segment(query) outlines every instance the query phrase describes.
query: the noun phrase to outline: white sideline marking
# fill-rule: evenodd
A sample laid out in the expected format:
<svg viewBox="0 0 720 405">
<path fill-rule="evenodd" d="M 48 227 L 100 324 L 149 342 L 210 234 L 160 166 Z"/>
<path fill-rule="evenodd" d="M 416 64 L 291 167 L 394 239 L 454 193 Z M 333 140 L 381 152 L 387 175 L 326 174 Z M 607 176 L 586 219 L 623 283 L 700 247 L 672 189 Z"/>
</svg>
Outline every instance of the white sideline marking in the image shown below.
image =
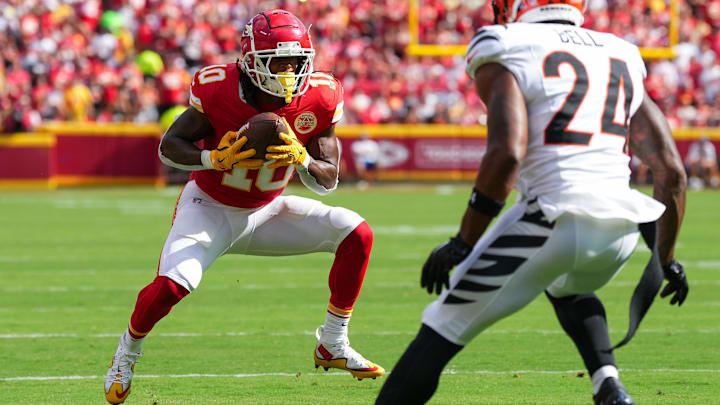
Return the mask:
<svg viewBox="0 0 720 405">
<path fill-rule="evenodd" d="M 138 379 L 149 378 L 248 378 L 273 376 L 292 377 L 343 376 L 348 376 L 347 372 L 314 372 L 298 375 L 299 373 L 271 372 L 267 373 L 220 374 L 202 374 L 198 373 L 190 374 L 168 374 L 164 375 L 150 374 L 145 375 L 137 374 L 133 377 Z M 496 375 L 515 374 L 572 374 L 580 372 L 585 372 L 585 370 L 511 370 L 505 371 L 487 370 L 459 371 L 450 369 L 446 369 L 442 374 L 459 375 L 486 374 Z M 34 376 L 6 377 L 0 378 L 0 381 L 40 381 L 73 380 L 101 379 L 105 376 Z M 618 371 L 626 373 L 643 373 L 664 372 L 687 373 L 720 373 L 720 369 L 672 369 L 668 368 L 646 369 L 621 369 Z"/>
<path fill-rule="evenodd" d="M 231 332 L 207 333 L 183 332 L 167 332 L 153 333 L 152 336 L 165 337 L 225 337 L 256 336 L 313 336 L 315 331 L 276 332 L 256 332 L 235 331 Z M 72 333 L 38 333 L 16 334 L 0 334 L 0 339 L 38 339 L 61 338 L 118 338 L 123 334 L 121 332 L 109 333 L 82 334 Z M 501 329 L 490 329 L 483 332 L 483 334 L 498 334 L 502 335 L 517 334 L 529 334 L 552 335 L 565 334 L 561 329 L 546 330 L 532 329 L 505 330 Z M 702 329 L 664 330 L 666 329 L 640 329 L 638 333 L 661 334 L 683 334 L 687 333 L 698 334 L 720 334 L 720 330 Z M 363 332 L 354 333 L 354 335 L 367 335 L 384 336 L 407 335 L 416 335 L 416 331 L 413 330 L 409 331 L 385 331 Z M 609 333 L 624 333 L 626 330 L 616 330 L 612 329 Z"/>
</svg>

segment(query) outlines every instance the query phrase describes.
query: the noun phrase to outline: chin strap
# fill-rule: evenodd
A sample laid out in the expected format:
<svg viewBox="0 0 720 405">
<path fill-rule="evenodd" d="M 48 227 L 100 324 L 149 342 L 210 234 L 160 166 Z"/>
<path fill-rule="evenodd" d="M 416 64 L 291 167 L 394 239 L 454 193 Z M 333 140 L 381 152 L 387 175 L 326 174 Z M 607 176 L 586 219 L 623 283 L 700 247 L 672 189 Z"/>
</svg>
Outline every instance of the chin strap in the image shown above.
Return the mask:
<svg viewBox="0 0 720 405">
<path fill-rule="evenodd" d="M 289 72 L 282 72 L 278 74 L 278 80 L 282 87 L 285 92 L 285 101 L 288 105 L 292 101 L 293 91 L 295 83 L 295 75 Z"/>
</svg>

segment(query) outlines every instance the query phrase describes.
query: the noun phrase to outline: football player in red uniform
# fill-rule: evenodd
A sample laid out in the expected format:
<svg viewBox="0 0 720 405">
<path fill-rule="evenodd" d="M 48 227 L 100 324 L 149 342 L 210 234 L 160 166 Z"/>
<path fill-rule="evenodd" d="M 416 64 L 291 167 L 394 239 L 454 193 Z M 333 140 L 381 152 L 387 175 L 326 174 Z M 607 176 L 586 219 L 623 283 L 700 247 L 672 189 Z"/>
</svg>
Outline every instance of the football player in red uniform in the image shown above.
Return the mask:
<svg viewBox="0 0 720 405">
<path fill-rule="evenodd" d="M 316 330 L 315 365 L 346 370 L 358 379 L 382 376 L 385 369 L 365 359 L 349 346 L 347 326 L 366 271 L 372 244 L 373 232 L 361 216 L 345 208 L 327 206 L 318 201 L 294 196 L 279 196 L 296 170 L 305 186 L 321 195 L 332 192 L 337 186 L 339 152 L 334 127 L 343 115 L 343 93 L 341 84 L 330 74 L 313 72 L 314 51 L 308 30 L 298 18 L 285 10 L 269 10 L 256 15 L 247 25 L 241 39 L 242 59 L 236 63 L 208 66 L 196 72 L 191 86 L 190 107 L 174 122 L 162 139 L 158 154 L 165 164 L 194 172 L 178 199 L 172 227 L 163 248 L 156 279 L 140 292 L 127 330 L 120 340 L 105 381 L 106 399 L 111 403 L 121 403 L 128 397 L 136 360 L 144 338 L 161 318 L 168 314 L 172 307 L 198 286 L 203 274 L 219 256 L 227 253 L 254 255 L 295 255 L 322 251 L 336 254 L 329 276 L 330 297 L 325 323 Z M 286 145 L 268 147 L 264 159 L 253 159 L 256 150 L 240 151 L 247 140 L 240 128 L 257 113 L 271 111 L 285 118 L 289 131 L 280 136 Z"/>
</svg>

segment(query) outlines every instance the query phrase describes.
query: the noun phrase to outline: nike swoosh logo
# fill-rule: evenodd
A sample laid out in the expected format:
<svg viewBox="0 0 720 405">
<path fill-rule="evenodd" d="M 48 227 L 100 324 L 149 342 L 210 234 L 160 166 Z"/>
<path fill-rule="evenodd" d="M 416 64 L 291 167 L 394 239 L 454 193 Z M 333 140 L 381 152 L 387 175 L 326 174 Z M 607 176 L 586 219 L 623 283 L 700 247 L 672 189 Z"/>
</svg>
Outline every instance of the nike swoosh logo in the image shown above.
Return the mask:
<svg viewBox="0 0 720 405">
<path fill-rule="evenodd" d="M 120 400 L 121 399 L 127 395 L 129 390 L 130 390 L 130 386 L 128 386 L 128 388 L 123 392 L 117 394 L 117 396 Z"/>
<path fill-rule="evenodd" d="M 119 392 L 119 390 L 117 388 L 115 391 L 115 397 L 119 399 L 123 399 L 127 395 L 130 390 L 131 385 L 129 385 L 127 389 L 125 391 Z M 122 386 L 121 384 L 117 384 L 120 386 L 120 390 Z M 111 389 L 111 393 L 113 391 L 112 387 Z M 110 393 L 107 394 L 110 395 Z M 114 383 L 113 386 L 115 385 Z"/>
</svg>

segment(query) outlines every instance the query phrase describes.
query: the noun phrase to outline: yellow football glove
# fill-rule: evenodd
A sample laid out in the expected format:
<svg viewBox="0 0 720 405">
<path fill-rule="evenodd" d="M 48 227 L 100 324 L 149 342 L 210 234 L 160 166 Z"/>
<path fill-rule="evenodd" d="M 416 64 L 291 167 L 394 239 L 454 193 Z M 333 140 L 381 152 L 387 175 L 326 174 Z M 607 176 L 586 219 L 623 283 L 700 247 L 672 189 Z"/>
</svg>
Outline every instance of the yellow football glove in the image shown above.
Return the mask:
<svg viewBox="0 0 720 405">
<path fill-rule="evenodd" d="M 247 136 L 238 137 L 238 131 L 228 131 L 223 137 L 215 150 L 210 151 L 210 161 L 215 169 L 221 171 L 226 171 L 238 168 L 259 169 L 263 164 L 263 159 L 247 159 L 254 156 L 256 152 L 254 148 L 243 151 L 239 151 L 247 141 Z M 230 142 L 234 140 L 234 144 Z"/>
<path fill-rule="evenodd" d="M 271 160 L 273 159 L 277 161 L 267 166 L 270 169 L 286 166 L 293 164 L 298 165 L 302 165 L 308 158 L 307 151 L 300 141 L 299 141 L 284 117 L 282 117 L 283 121 L 285 122 L 288 133 L 280 133 L 279 136 L 281 140 L 285 142 L 285 145 L 269 145 L 265 151 L 270 152 L 265 155 L 266 159 Z"/>
</svg>

